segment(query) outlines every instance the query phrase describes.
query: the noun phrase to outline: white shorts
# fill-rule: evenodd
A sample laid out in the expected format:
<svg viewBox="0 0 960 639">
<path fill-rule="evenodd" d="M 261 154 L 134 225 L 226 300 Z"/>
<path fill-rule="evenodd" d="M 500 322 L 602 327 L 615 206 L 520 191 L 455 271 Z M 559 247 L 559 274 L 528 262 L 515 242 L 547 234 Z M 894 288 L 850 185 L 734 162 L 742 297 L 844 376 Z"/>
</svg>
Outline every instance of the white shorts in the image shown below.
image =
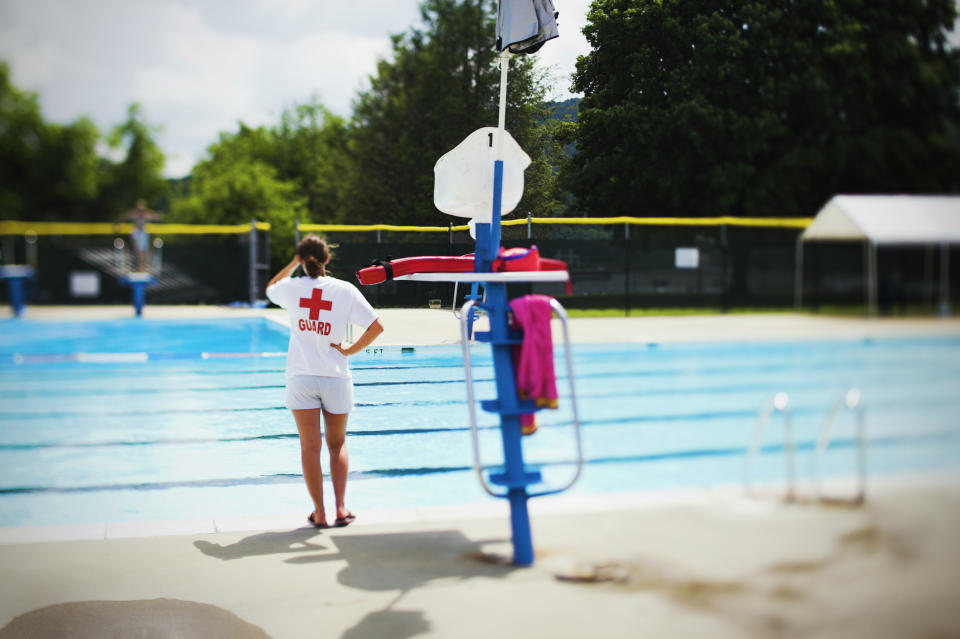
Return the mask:
<svg viewBox="0 0 960 639">
<path fill-rule="evenodd" d="M 353 409 L 353 385 L 352 378 L 305 375 L 296 375 L 287 378 L 286 389 L 286 408 L 296 410 L 321 408 L 329 413 L 338 414 L 347 414 Z"/>
</svg>

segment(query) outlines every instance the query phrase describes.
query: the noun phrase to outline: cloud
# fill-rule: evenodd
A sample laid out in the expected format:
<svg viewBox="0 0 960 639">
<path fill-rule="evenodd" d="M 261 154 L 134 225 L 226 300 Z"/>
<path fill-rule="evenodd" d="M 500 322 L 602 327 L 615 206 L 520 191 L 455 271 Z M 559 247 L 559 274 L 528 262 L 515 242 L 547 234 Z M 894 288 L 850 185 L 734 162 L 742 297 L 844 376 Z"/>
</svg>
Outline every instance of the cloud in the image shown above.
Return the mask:
<svg viewBox="0 0 960 639">
<path fill-rule="evenodd" d="M 586 23 L 586 14 L 591 0 L 555 0 L 554 5 L 559 13 L 558 26 L 559 38 L 546 44 L 537 54 L 542 64 L 555 70 L 556 86 L 556 99 L 564 99 L 570 97 L 571 74 L 575 71 L 577 56 L 589 53 L 589 46 L 581 31 Z"/>
<path fill-rule="evenodd" d="M 129 103 L 140 102 L 147 122 L 160 128 L 155 138 L 168 158 L 165 174 L 174 178 L 187 174 L 221 132 L 235 131 L 239 120 L 254 126 L 276 123 L 283 109 L 316 97 L 332 112 L 348 117 L 356 95 L 368 86 L 368 76 L 375 73 L 377 61 L 391 53 L 390 36 L 420 24 L 419 0 L 244 0 L 3 0 L 0 4 L 0 59 L 10 62 L 15 86 L 38 93 L 45 118 L 62 123 L 87 115 L 104 131 L 124 120 Z M 541 48 L 540 62 L 560 68 L 557 96 L 564 98 L 576 55 L 586 49 L 580 30 L 589 0 L 555 0 L 560 15 L 560 39 Z"/>
</svg>

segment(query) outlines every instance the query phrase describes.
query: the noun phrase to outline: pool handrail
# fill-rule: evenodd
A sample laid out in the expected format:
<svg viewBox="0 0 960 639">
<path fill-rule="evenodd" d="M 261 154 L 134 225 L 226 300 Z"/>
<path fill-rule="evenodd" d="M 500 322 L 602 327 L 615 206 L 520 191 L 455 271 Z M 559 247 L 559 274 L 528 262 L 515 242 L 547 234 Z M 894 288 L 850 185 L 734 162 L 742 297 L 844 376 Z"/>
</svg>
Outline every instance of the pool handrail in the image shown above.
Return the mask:
<svg viewBox="0 0 960 639">
<path fill-rule="evenodd" d="M 459 320 L 461 316 L 459 311 L 456 306 L 456 302 L 458 290 L 459 281 L 455 281 L 454 284 L 452 307 L 451 309 L 455 318 Z M 471 284 L 471 292 L 465 296 L 467 300 L 474 299 L 480 299 L 478 287 L 479 287 L 479 283 L 475 282 Z M 483 300 L 486 296 L 484 290 Z"/>
<path fill-rule="evenodd" d="M 484 310 L 483 305 L 475 300 L 468 300 L 461 308 L 460 314 L 461 332 L 461 343 L 463 351 L 468 410 L 470 421 L 474 466 L 482 487 L 489 495 L 503 499 L 507 494 L 498 492 L 491 488 L 483 474 L 484 469 L 480 457 L 480 447 L 476 411 L 476 403 L 473 385 L 471 356 L 470 351 L 470 324 L 468 320 L 475 305 Z M 582 472 L 584 460 L 575 387 L 568 326 L 568 315 L 563 307 L 555 299 L 551 299 L 551 307 L 561 321 L 564 338 L 564 348 L 577 454 L 576 469 L 571 479 L 561 487 L 543 491 L 529 493 L 530 497 L 546 496 L 566 491 L 575 484 Z"/>
<path fill-rule="evenodd" d="M 479 438 L 476 413 L 475 398 L 473 386 L 471 357 L 470 352 L 470 339 L 467 324 L 464 318 L 468 317 L 473 306 L 477 304 L 476 300 L 468 300 L 461 309 L 460 323 L 461 327 L 461 340 L 463 352 L 468 409 L 473 447 L 474 469 L 477 474 L 483 489 L 493 497 L 502 498 L 504 495 L 493 490 L 485 480 L 479 454 Z"/>
<path fill-rule="evenodd" d="M 865 500 L 866 480 L 866 445 L 865 420 L 861 394 L 858 388 L 853 387 L 848 389 L 842 398 L 838 399 L 833 406 L 821 428 L 815 452 L 815 491 L 818 499 L 823 499 L 821 467 L 821 460 L 829 445 L 834 422 L 842 409 L 846 408 L 854 413 L 856 426 L 857 460 L 857 491 L 853 501 L 860 504 Z"/>
<path fill-rule="evenodd" d="M 795 497 L 794 452 L 793 430 L 789 402 L 789 396 L 784 392 L 777 392 L 772 400 L 761 409 L 756 427 L 752 444 L 748 449 L 743 479 L 745 490 L 748 494 L 752 493 L 750 483 L 750 472 L 753 461 L 760 449 L 767 424 L 774 412 L 781 414 L 784 420 L 784 448 L 787 470 L 787 501 L 793 501 Z"/>
<path fill-rule="evenodd" d="M 569 482 L 560 488 L 532 493 L 531 496 L 542 496 L 560 493 L 566 491 L 575 484 L 582 472 L 583 466 L 583 453 L 580 429 L 580 421 L 578 413 L 570 342 L 568 326 L 568 314 L 561 304 L 552 297 L 550 302 L 552 309 L 561 321 L 561 325 L 563 330 L 565 359 L 570 395 L 571 409 L 574 427 L 574 431 L 577 453 L 577 463 L 575 472 Z"/>
</svg>

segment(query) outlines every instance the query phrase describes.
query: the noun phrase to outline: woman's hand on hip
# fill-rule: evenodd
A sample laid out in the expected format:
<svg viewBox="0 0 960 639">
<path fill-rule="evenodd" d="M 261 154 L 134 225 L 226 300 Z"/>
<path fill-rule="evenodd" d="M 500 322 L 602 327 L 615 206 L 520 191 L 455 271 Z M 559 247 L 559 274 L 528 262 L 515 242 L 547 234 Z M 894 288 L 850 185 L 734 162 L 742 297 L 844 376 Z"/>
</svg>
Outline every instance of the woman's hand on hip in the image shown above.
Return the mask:
<svg viewBox="0 0 960 639">
<path fill-rule="evenodd" d="M 331 347 L 337 350 L 345 356 L 350 356 L 359 352 L 364 349 L 378 337 L 385 330 L 378 317 L 371 323 L 357 341 L 347 348 L 343 348 L 339 343 L 330 343 Z"/>
</svg>

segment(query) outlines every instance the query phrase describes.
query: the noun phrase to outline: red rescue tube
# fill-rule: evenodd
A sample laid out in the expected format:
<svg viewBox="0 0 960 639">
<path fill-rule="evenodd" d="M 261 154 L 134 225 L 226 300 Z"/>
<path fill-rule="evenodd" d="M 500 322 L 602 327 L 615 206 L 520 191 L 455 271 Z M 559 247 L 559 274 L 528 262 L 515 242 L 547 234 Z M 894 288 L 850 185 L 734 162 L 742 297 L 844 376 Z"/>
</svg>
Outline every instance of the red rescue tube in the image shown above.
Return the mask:
<svg viewBox="0 0 960 639">
<path fill-rule="evenodd" d="M 541 257 L 539 261 L 540 271 L 567 271 L 567 263 L 561 260 Z"/>
<path fill-rule="evenodd" d="M 514 248 L 510 249 L 500 248 L 498 258 L 492 263 L 492 271 L 497 272 L 526 271 L 567 271 L 567 265 L 563 261 L 541 257 L 537 246 L 533 245 L 529 248 Z"/>
<path fill-rule="evenodd" d="M 388 262 L 380 261 L 357 271 L 356 276 L 359 282 L 364 285 L 379 284 L 395 277 L 417 273 L 457 273 L 474 272 L 474 256 L 471 254 L 463 256 L 425 256 L 394 259 Z M 560 260 L 539 257 L 536 253 L 536 262 L 505 261 L 495 265 L 494 271 L 526 270 L 531 271 L 567 271 L 567 264 Z M 522 266 L 526 268 L 516 268 Z"/>
<path fill-rule="evenodd" d="M 453 273 L 472 272 L 474 267 L 474 260 L 473 255 L 459 257 L 453 256 L 429 256 L 402 258 L 392 260 L 388 263 L 392 270 L 392 277 L 424 272 L 440 272 Z M 387 281 L 386 267 L 382 264 L 376 264 L 360 269 L 356 274 L 358 281 L 364 285 L 378 284 Z"/>
</svg>

